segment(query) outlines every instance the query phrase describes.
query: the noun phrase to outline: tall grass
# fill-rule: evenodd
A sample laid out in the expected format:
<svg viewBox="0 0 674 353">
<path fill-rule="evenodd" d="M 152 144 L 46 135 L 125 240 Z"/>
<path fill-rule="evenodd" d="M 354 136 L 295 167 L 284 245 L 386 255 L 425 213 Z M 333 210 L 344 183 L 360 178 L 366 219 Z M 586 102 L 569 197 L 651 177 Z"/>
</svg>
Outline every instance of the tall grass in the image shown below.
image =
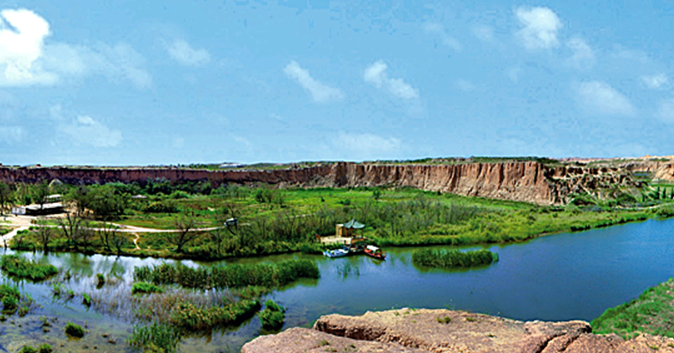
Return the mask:
<svg viewBox="0 0 674 353">
<path fill-rule="evenodd" d="M 424 249 L 413 251 L 412 259 L 414 264 L 423 266 L 443 268 L 462 267 L 470 267 L 475 266 L 488 265 L 495 261 L 498 261 L 498 256 L 497 254 L 485 249 L 464 252 L 457 250 L 446 250 Z"/>
<path fill-rule="evenodd" d="M 261 286 L 271 288 L 279 287 L 301 278 L 319 278 L 319 271 L 317 265 L 309 260 L 288 260 L 277 263 L 247 264 L 226 265 L 222 266 L 192 268 L 181 264 L 171 265 L 166 263 L 156 266 L 143 266 L 134 268 L 134 281 L 158 284 L 177 284 L 184 287 L 204 289 L 211 288 L 238 288 L 248 286 Z"/>
<path fill-rule="evenodd" d="M 5 255 L 0 258 L 0 269 L 11 276 L 19 278 L 26 278 L 35 281 L 40 281 L 56 274 L 58 271 L 56 267 L 50 264 L 40 264 L 23 258 L 17 255 Z"/>
<path fill-rule="evenodd" d="M 166 324 L 159 324 L 155 322 L 154 324 L 146 326 L 134 325 L 132 334 L 127 342 L 135 351 L 177 353 L 181 338 L 180 332 L 175 328 Z"/>
</svg>

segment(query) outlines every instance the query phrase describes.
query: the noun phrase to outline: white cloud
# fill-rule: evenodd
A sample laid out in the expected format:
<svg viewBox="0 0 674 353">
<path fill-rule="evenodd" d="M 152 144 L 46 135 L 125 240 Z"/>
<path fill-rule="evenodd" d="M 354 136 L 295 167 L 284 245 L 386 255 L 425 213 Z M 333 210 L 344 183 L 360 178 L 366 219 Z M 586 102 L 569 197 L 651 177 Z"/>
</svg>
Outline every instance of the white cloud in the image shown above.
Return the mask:
<svg viewBox="0 0 674 353">
<path fill-rule="evenodd" d="M 152 80 L 150 75 L 143 67 L 146 60 L 129 45 L 120 43 L 113 46 L 101 43 L 92 47 L 73 45 L 62 43 L 45 43 L 45 38 L 50 35 L 49 24 L 46 20 L 30 10 L 22 9 L 18 10 L 0 10 L 0 86 L 54 85 L 65 77 L 82 77 L 92 74 L 102 74 L 112 81 L 128 80 L 138 87 L 148 87 Z"/>
<path fill-rule="evenodd" d="M 334 148 L 343 151 L 346 157 L 360 160 L 365 159 L 384 158 L 392 156 L 401 149 L 402 145 L 401 141 L 396 138 L 387 138 L 368 133 L 350 133 L 340 132 L 333 141 Z"/>
<path fill-rule="evenodd" d="M 551 9 L 544 7 L 536 7 L 530 8 L 524 7 L 520 7 L 514 12 L 522 28 L 516 33 L 525 47 L 530 50 L 541 49 L 547 49 L 557 47 L 559 43 L 557 36 L 557 32 L 564 26 L 558 16 Z"/>
<path fill-rule="evenodd" d="M 118 130 L 114 130 L 99 122 L 89 116 L 78 116 L 75 120 L 68 124 L 63 124 L 59 126 L 59 131 L 71 139 L 76 145 L 87 145 L 98 148 L 117 147 L 122 140 L 122 133 Z"/>
<path fill-rule="evenodd" d="M 291 61 L 284 69 L 284 73 L 290 78 L 299 83 L 305 90 L 309 92 L 313 100 L 320 103 L 325 102 L 339 100 L 344 97 L 343 93 L 338 88 L 334 88 L 324 84 L 316 80 L 310 75 L 309 71 L 303 68 L 295 61 Z"/>
<path fill-rule="evenodd" d="M 578 87 L 578 98 L 584 109 L 592 113 L 611 115 L 630 115 L 634 114 L 635 110 L 629 99 L 624 95 L 609 85 L 598 81 L 582 82 Z"/>
<path fill-rule="evenodd" d="M 46 85 L 53 84 L 57 79 L 55 75 L 43 71 L 37 61 L 42 55 L 44 38 L 50 34 L 49 25 L 43 18 L 31 11 L 25 9 L 13 10 L 8 9 L 0 11 L 0 69 L 2 73 L 0 77 L 0 85 L 7 86 Z"/>
<path fill-rule="evenodd" d="M 171 45 L 167 45 L 166 49 L 171 57 L 178 62 L 184 65 L 191 66 L 201 66 L 207 64 L 211 59 L 209 52 L 204 49 L 194 49 L 189 43 L 184 40 L 175 40 Z"/>
<path fill-rule="evenodd" d="M 423 28 L 423 29 L 426 34 L 430 34 L 435 35 L 439 37 L 443 45 L 448 47 L 457 52 L 462 50 L 462 46 L 460 42 L 448 34 L 445 30 L 444 26 L 438 23 L 426 23 Z"/>
<path fill-rule="evenodd" d="M 462 91 L 466 92 L 470 92 L 475 90 L 476 88 L 475 84 L 468 80 L 464 79 L 459 79 L 454 82 L 456 88 Z"/>
<path fill-rule="evenodd" d="M 24 132 L 23 128 L 18 126 L 0 126 L 0 143 L 8 144 L 21 142 L 23 140 Z"/>
<path fill-rule="evenodd" d="M 590 46 L 581 38 L 571 38 L 567 43 L 568 48 L 572 50 L 573 53 L 569 61 L 571 65 L 577 68 L 582 68 L 591 66 L 594 64 L 595 58 L 594 52 Z"/>
<path fill-rule="evenodd" d="M 494 38 L 494 31 L 492 27 L 486 26 L 475 26 L 471 28 L 471 32 L 475 37 L 481 41 L 486 42 L 491 42 Z"/>
<path fill-rule="evenodd" d="M 674 124 L 674 99 L 667 99 L 669 100 L 662 101 L 656 114 L 659 119 L 665 123 Z"/>
<path fill-rule="evenodd" d="M 669 79 L 667 75 L 663 73 L 658 74 L 650 76 L 641 76 L 641 81 L 647 88 L 652 89 L 658 90 L 667 87 L 669 83 Z"/>
<path fill-rule="evenodd" d="M 401 79 L 397 78 L 389 78 L 386 72 L 387 66 L 384 62 L 380 60 L 367 67 L 363 76 L 364 81 L 378 88 L 383 88 L 389 91 L 393 95 L 399 98 L 408 100 L 411 99 L 419 98 L 418 91 Z"/>
</svg>

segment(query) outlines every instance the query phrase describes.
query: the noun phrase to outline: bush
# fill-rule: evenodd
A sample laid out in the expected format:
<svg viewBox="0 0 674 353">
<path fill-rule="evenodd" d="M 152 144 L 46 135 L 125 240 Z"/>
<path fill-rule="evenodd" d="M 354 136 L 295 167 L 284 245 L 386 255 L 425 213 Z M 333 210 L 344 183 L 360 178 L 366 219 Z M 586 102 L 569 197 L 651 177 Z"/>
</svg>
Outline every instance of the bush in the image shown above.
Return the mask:
<svg viewBox="0 0 674 353">
<path fill-rule="evenodd" d="M 50 264 L 38 264 L 32 261 L 23 258 L 17 255 L 4 255 L 0 260 L 0 269 L 11 276 L 30 279 L 34 281 L 41 281 L 59 272 L 56 267 Z"/>
<path fill-rule="evenodd" d="M 91 304 L 91 299 L 89 295 L 85 293 L 82 294 L 83 299 L 82 302 L 85 306 L 89 307 Z"/>
<path fill-rule="evenodd" d="M 265 304 L 265 308 L 259 315 L 263 328 L 276 330 L 281 328 L 283 324 L 285 315 L 284 313 L 284 309 L 272 300 L 268 300 Z"/>
<path fill-rule="evenodd" d="M 85 330 L 80 326 L 71 322 L 68 322 L 65 327 L 65 331 L 66 335 L 74 337 L 82 338 L 85 334 Z"/>
<path fill-rule="evenodd" d="M 99 286 L 99 287 L 104 285 L 106 280 L 104 275 L 102 273 L 98 273 L 96 274 L 97 280 L 97 286 Z"/>
<path fill-rule="evenodd" d="M 150 283 L 140 282 L 135 282 L 137 283 L 133 283 L 131 292 L 134 294 L 139 293 L 143 294 L 148 293 L 163 293 L 164 291 L 162 288 Z"/>
<path fill-rule="evenodd" d="M 20 353 L 37 353 L 37 350 L 31 346 L 25 345 L 24 345 L 19 352 Z"/>
<path fill-rule="evenodd" d="M 52 353 L 53 351 L 53 350 L 52 346 L 46 343 L 43 343 L 39 348 L 39 353 Z"/>
</svg>

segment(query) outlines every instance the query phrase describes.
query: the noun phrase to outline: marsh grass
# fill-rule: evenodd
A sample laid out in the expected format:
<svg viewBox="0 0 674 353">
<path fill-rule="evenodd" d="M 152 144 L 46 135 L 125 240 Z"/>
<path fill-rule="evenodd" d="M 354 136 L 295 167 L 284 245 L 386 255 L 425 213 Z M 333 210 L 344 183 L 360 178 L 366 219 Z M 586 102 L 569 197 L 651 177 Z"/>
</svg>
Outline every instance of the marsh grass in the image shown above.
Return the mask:
<svg viewBox="0 0 674 353">
<path fill-rule="evenodd" d="M 416 265 L 441 268 L 466 267 L 481 266 L 488 265 L 498 260 L 498 254 L 485 249 L 464 252 L 457 250 L 420 249 L 413 252 L 412 257 L 413 263 Z"/>
<path fill-rule="evenodd" d="M 180 332 L 174 327 L 164 324 L 155 323 L 145 326 L 134 324 L 132 334 L 127 342 L 135 351 L 156 352 L 174 353 L 178 351 L 181 338 Z"/>
<path fill-rule="evenodd" d="M 335 268 L 337 272 L 341 277 L 346 278 L 351 275 L 360 276 L 360 270 L 358 266 L 354 265 L 350 262 L 343 262 L 335 267 Z"/>
<path fill-rule="evenodd" d="M 265 309 L 259 313 L 259 317 L 263 328 L 269 330 L 276 330 L 280 329 L 283 325 L 284 320 L 285 316 L 285 309 L 272 300 L 267 300 L 265 303 Z"/>
<path fill-rule="evenodd" d="M 179 264 L 172 265 L 166 263 L 156 266 L 150 266 L 134 267 L 134 281 L 158 284 L 176 284 L 188 288 L 208 289 L 213 288 L 236 288 L 248 286 L 260 286 L 270 288 L 275 288 L 289 283 L 301 278 L 319 278 L 319 271 L 317 265 L 309 260 L 289 260 L 277 263 L 245 264 L 239 264 L 209 267 L 202 267 L 194 268 Z"/>
<path fill-rule="evenodd" d="M 41 264 L 24 258 L 17 255 L 3 255 L 0 259 L 0 269 L 9 275 L 16 278 L 27 279 L 34 281 L 41 281 L 58 273 L 58 269 L 54 266 L 50 264 Z"/>
</svg>

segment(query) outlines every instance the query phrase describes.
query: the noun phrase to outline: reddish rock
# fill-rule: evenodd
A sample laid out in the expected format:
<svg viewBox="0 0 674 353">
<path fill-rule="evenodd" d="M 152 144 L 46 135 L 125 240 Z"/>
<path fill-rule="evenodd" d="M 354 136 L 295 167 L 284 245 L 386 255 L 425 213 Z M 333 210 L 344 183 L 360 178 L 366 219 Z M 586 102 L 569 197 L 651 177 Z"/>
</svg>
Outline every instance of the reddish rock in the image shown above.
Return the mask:
<svg viewBox="0 0 674 353">
<path fill-rule="evenodd" d="M 615 335 L 593 335 L 589 323 L 582 321 L 554 322 L 526 322 L 460 311 L 403 309 L 380 312 L 369 312 L 361 316 L 328 315 L 320 318 L 315 324 L 313 330 L 303 329 L 291 329 L 276 335 L 260 337 L 243 346 L 243 353 L 283 352 L 324 352 L 328 351 L 349 352 L 423 352 L 446 353 L 454 352 L 491 353 L 507 352 L 522 353 L 552 353 L 556 352 L 583 353 L 674 352 L 674 340 L 657 336 L 645 335 L 626 341 Z"/>
</svg>

